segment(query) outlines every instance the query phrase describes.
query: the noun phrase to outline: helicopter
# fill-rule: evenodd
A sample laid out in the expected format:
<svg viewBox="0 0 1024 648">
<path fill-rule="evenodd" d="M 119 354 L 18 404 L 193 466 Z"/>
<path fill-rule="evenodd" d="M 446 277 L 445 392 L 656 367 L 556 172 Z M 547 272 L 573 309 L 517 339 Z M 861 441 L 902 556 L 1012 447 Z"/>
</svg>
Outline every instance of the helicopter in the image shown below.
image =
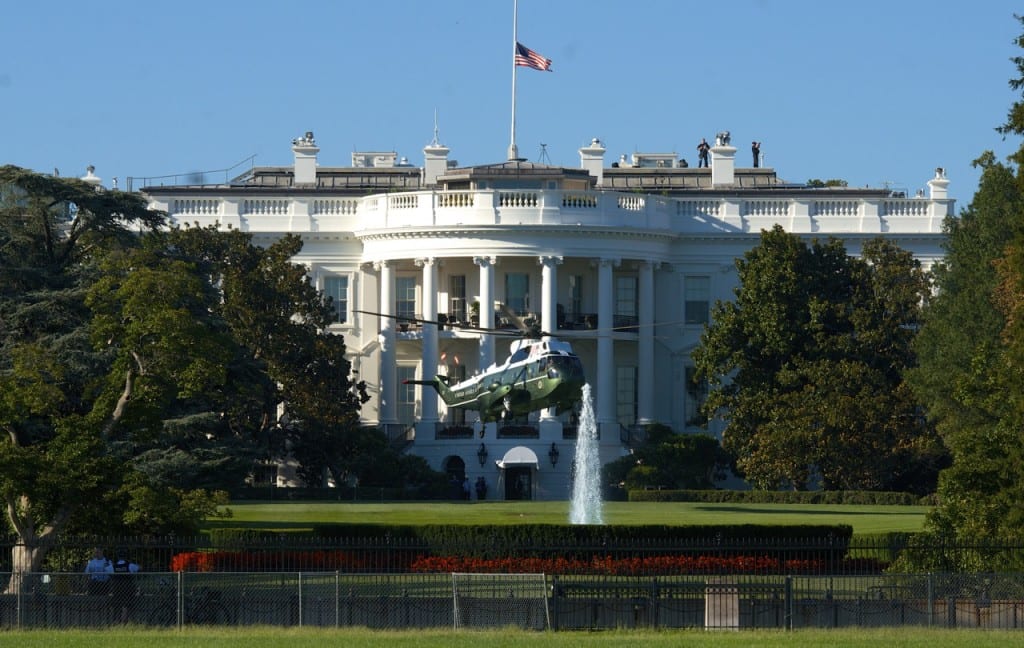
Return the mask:
<svg viewBox="0 0 1024 648">
<path fill-rule="evenodd" d="M 404 380 L 402 384 L 419 384 L 433 387 L 448 407 L 477 411 L 483 423 L 505 420 L 526 415 L 531 412 L 554 407 L 557 415 L 570 410 L 581 400 L 585 377 L 581 361 L 573 351 L 570 343 L 556 339 L 541 331 L 527 326 L 512 311 L 501 305 L 500 307 L 518 328 L 520 338 L 512 341 L 509 355 L 501 364 L 495 363 L 469 378 L 453 383 L 448 376 L 438 374 L 428 380 Z M 460 327 L 466 331 L 497 335 L 509 335 L 509 330 L 474 327 Z M 414 318 L 361 311 L 356 311 L 372 315 L 395 318 L 405 322 L 428 322 Z"/>
</svg>

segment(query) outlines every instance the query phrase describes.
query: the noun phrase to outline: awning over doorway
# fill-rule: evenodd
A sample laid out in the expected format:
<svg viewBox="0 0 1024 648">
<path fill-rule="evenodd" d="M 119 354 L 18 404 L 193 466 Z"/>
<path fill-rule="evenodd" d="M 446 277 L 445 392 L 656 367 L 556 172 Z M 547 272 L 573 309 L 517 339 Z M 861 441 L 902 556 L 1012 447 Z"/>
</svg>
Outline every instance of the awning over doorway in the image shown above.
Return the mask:
<svg viewBox="0 0 1024 648">
<path fill-rule="evenodd" d="M 539 466 L 537 455 L 530 449 L 524 446 L 516 446 L 507 451 L 501 460 L 496 461 L 496 465 L 500 468 L 517 467 L 529 467 L 538 468 Z"/>
</svg>

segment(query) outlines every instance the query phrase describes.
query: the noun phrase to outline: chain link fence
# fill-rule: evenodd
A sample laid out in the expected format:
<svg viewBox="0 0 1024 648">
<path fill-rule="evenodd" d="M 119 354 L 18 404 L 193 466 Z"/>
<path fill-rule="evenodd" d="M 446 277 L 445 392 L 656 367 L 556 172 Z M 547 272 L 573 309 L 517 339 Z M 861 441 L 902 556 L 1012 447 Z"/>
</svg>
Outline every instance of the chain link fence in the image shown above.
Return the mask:
<svg viewBox="0 0 1024 648">
<path fill-rule="evenodd" d="M 642 577 L 500 574 L 357 574 L 334 572 L 141 573 L 125 575 L 101 588 L 90 586 L 89 576 L 77 572 L 0 573 L 8 593 L 0 594 L 0 628 L 49 629 L 105 627 L 127 624 L 155 627 L 218 626 L 356 627 L 395 629 L 473 627 L 572 630 L 631 628 L 818 628 L 906 626 L 1009 629 L 1024 627 L 1024 574 L 956 574 L 844 576 L 768 576 L 746 575 Z"/>
</svg>

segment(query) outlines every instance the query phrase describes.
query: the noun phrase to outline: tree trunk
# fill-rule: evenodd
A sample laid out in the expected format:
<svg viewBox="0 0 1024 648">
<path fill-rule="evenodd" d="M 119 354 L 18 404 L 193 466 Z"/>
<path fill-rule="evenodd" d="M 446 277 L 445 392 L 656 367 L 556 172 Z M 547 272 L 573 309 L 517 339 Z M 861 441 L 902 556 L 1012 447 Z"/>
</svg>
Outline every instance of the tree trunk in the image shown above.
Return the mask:
<svg viewBox="0 0 1024 648">
<path fill-rule="evenodd" d="M 45 543 L 34 542 L 19 538 L 18 542 L 12 547 L 12 574 L 4 593 L 9 595 L 27 593 L 28 580 L 28 574 L 36 573 L 40 571 L 43 561 L 49 550 Z M 33 541 L 38 539 L 32 537 Z"/>
</svg>

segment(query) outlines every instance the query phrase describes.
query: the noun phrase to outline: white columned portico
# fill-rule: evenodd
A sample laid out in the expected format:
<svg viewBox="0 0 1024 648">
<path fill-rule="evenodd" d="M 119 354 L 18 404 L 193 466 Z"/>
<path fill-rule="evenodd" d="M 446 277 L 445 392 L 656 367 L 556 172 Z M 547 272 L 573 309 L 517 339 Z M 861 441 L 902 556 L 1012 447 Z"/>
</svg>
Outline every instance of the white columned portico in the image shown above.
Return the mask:
<svg viewBox="0 0 1024 648">
<path fill-rule="evenodd" d="M 538 261 L 542 268 L 541 303 L 541 329 L 546 340 L 552 332 L 556 332 L 557 326 L 557 266 L 562 263 L 563 258 L 559 256 L 539 256 Z M 545 431 L 543 422 L 557 420 L 556 407 L 549 407 L 541 411 L 540 416 L 542 424 L 542 435 Z"/>
<path fill-rule="evenodd" d="M 620 259 L 602 259 L 598 260 L 598 305 L 597 370 L 596 409 L 597 423 L 602 429 L 616 422 L 616 409 L 614 351 L 612 335 L 613 327 L 613 305 L 614 299 L 613 268 L 619 264 Z"/>
<path fill-rule="evenodd" d="M 379 423 L 386 425 L 397 423 L 397 365 L 393 293 L 394 287 L 394 270 L 393 263 L 389 261 L 378 261 L 374 266 L 380 276 L 380 331 L 378 339 L 381 351 L 380 383 L 379 387 Z"/>
<path fill-rule="evenodd" d="M 422 327 L 422 379 L 429 380 L 435 375 L 438 362 L 437 293 L 437 262 L 433 257 L 415 259 L 416 265 L 422 267 L 422 317 L 424 321 Z M 438 422 L 438 395 L 435 389 L 428 385 L 419 385 L 421 406 L 420 422 L 432 424 Z"/>
<path fill-rule="evenodd" d="M 638 290 L 638 378 L 637 382 L 638 400 L 637 423 L 642 425 L 654 423 L 654 374 L 654 287 L 653 272 L 656 264 L 645 261 L 638 264 L 639 283 Z"/>
<path fill-rule="evenodd" d="M 489 329 L 494 327 L 494 302 L 493 298 L 494 286 L 494 266 L 496 262 L 496 257 L 474 257 L 473 262 L 480 267 L 479 281 L 480 285 L 479 306 L 479 327 Z M 495 347 L 493 335 L 481 335 L 479 342 L 479 368 L 482 372 L 494 362 L 494 351 Z"/>
</svg>

